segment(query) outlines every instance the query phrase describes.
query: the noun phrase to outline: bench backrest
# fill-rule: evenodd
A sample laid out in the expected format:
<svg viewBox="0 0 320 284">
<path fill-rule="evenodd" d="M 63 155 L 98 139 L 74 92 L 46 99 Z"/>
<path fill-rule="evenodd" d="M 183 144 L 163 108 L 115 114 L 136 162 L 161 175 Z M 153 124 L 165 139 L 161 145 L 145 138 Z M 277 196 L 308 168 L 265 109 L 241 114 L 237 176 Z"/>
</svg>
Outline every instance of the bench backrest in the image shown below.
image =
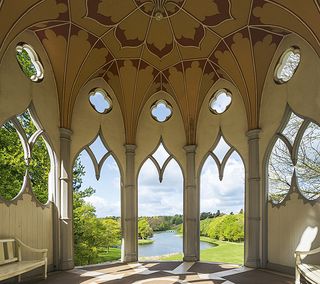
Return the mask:
<svg viewBox="0 0 320 284">
<path fill-rule="evenodd" d="M 16 247 L 15 239 L 7 239 L 1 240 L 0 238 L 0 266 L 5 264 L 14 262 L 18 261 L 18 257 L 16 257 L 15 249 Z"/>
</svg>

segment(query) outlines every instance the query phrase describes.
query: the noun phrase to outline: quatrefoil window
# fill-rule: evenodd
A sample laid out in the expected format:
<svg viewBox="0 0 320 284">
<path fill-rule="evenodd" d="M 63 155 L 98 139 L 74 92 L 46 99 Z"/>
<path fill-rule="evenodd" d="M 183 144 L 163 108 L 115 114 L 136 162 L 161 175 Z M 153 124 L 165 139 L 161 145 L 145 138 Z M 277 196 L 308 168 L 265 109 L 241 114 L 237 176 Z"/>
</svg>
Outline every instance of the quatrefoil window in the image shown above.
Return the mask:
<svg viewBox="0 0 320 284">
<path fill-rule="evenodd" d="M 152 106 L 151 110 L 151 114 L 154 119 L 159 122 L 164 122 L 170 119 L 172 115 L 172 108 L 170 104 L 167 101 L 163 100 L 159 100 Z"/>
<path fill-rule="evenodd" d="M 90 92 L 89 97 L 89 101 L 91 105 L 95 111 L 101 114 L 105 114 L 111 111 L 112 109 L 112 100 L 104 90 L 100 88 L 97 88 Z"/>
<path fill-rule="evenodd" d="M 30 45 L 23 43 L 16 46 L 16 57 L 21 69 L 26 76 L 31 80 L 34 82 L 38 82 L 42 80 L 44 76 L 44 72 L 43 67 L 36 52 L 34 50 Z"/>
<path fill-rule="evenodd" d="M 288 82 L 292 77 L 297 69 L 298 66 L 301 58 L 299 49 L 294 47 L 291 47 L 291 48 L 285 51 L 280 58 L 279 62 L 275 70 L 275 81 L 280 84 Z"/>
<path fill-rule="evenodd" d="M 232 96 L 230 92 L 225 89 L 221 89 L 217 91 L 211 99 L 209 103 L 209 105 L 210 111 L 214 113 L 215 114 L 221 114 L 225 112 L 230 106 L 232 101 Z"/>
</svg>

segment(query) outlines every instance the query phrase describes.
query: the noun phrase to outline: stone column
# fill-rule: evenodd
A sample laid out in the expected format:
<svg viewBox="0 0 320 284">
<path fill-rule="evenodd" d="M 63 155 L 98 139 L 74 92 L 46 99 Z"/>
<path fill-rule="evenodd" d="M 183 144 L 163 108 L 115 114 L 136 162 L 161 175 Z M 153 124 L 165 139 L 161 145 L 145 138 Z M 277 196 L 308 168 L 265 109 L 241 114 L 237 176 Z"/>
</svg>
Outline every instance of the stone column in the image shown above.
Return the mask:
<svg viewBox="0 0 320 284">
<path fill-rule="evenodd" d="M 247 132 L 249 151 L 249 164 L 247 176 L 248 176 L 248 187 L 246 191 L 246 218 L 245 241 L 245 265 L 249 267 L 260 267 L 260 260 L 261 262 L 260 253 L 261 229 L 261 210 L 260 201 L 261 193 L 260 170 L 259 147 L 259 139 L 260 129 L 254 129 Z"/>
<path fill-rule="evenodd" d="M 64 128 L 60 128 L 60 181 L 61 199 L 60 222 L 60 230 L 61 234 L 60 241 L 61 256 L 59 269 L 64 270 L 68 270 L 74 268 L 73 233 L 73 200 L 72 177 L 72 166 L 70 160 L 70 153 L 71 137 L 72 131 Z"/>
<path fill-rule="evenodd" d="M 138 242 L 137 237 L 138 233 L 137 220 L 137 190 L 135 172 L 135 153 L 136 145 L 130 144 L 125 144 L 126 156 L 126 169 L 124 181 L 123 204 L 123 236 L 123 261 L 128 262 L 133 262 L 138 260 Z"/>
<path fill-rule="evenodd" d="M 199 189 L 197 185 L 196 172 L 195 167 L 195 163 L 196 145 L 188 145 L 184 147 L 186 152 L 187 164 L 187 170 L 185 178 L 184 201 L 184 217 L 183 232 L 184 248 L 184 261 L 199 261 L 200 232 L 199 221 L 199 210 L 200 198 Z"/>
</svg>

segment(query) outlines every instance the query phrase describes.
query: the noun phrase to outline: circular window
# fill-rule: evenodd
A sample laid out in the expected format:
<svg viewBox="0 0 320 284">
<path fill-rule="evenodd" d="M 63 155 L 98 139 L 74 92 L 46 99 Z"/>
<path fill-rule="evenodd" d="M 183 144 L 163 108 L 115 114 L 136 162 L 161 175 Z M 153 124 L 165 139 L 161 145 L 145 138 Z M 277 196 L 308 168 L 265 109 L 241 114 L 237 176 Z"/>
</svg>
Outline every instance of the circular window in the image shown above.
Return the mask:
<svg viewBox="0 0 320 284">
<path fill-rule="evenodd" d="M 43 67 L 36 52 L 34 50 L 30 45 L 23 43 L 16 46 L 16 57 L 21 69 L 26 76 L 31 80 L 34 82 L 38 82 L 42 80 L 44 76 L 44 72 Z"/>
<path fill-rule="evenodd" d="M 102 89 L 101 88 L 97 88 L 90 92 L 89 97 L 89 101 L 91 105 L 95 111 L 101 114 L 105 114 L 111 111 L 112 109 L 112 101 L 108 94 Z"/>
<path fill-rule="evenodd" d="M 275 70 L 274 78 L 275 82 L 280 83 L 280 84 L 288 82 L 292 77 L 297 69 L 298 66 L 300 62 L 301 57 L 300 54 L 300 49 L 295 47 L 291 47 L 284 52 L 280 58 Z"/>
<path fill-rule="evenodd" d="M 157 100 L 159 101 L 155 102 L 151 108 L 151 116 L 157 121 L 162 123 L 170 119 L 172 115 L 172 108 L 170 104 L 167 101 L 163 100 Z"/>
<path fill-rule="evenodd" d="M 230 92 L 225 89 L 220 89 L 214 94 L 209 103 L 209 109 L 215 114 L 221 114 L 225 112 L 230 107 L 232 100 L 232 96 Z"/>
</svg>

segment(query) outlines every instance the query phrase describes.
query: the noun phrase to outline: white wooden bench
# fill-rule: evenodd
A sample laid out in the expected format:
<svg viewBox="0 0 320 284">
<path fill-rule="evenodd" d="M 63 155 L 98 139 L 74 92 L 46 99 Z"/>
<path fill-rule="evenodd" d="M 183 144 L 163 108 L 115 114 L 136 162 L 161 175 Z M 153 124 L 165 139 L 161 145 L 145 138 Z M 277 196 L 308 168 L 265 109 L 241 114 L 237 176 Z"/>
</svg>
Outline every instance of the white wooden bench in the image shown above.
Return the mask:
<svg viewBox="0 0 320 284">
<path fill-rule="evenodd" d="M 47 249 L 36 249 L 28 246 L 19 240 L 20 239 L 14 238 L 16 239 L 0 239 L 0 281 L 13 277 L 18 276 L 18 282 L 22 281 L 21 280 L 21 274 L 28 272 L 44 265 L 44 278 L 47 279 Z M 42 258 L 38 260 L 22 260 L 22 248 L 35 253 L 42 253 Z"/>
<path fill-rule="evenodd" d="M 300 279 L 301 275 L 309 282 L 313 284 L 320 284 L 320 263 L 317 265 L 303 263 L 301 257 L 302 256 L 312 255 L 313 254 L 320 253 L 320 246 L 319 248 L 308 251 L 297 251 L 295 252 L 296 264 L 295 268 L 296 272 L 296 277 L 295 284 L 301 284 Z"/>
</svg>

